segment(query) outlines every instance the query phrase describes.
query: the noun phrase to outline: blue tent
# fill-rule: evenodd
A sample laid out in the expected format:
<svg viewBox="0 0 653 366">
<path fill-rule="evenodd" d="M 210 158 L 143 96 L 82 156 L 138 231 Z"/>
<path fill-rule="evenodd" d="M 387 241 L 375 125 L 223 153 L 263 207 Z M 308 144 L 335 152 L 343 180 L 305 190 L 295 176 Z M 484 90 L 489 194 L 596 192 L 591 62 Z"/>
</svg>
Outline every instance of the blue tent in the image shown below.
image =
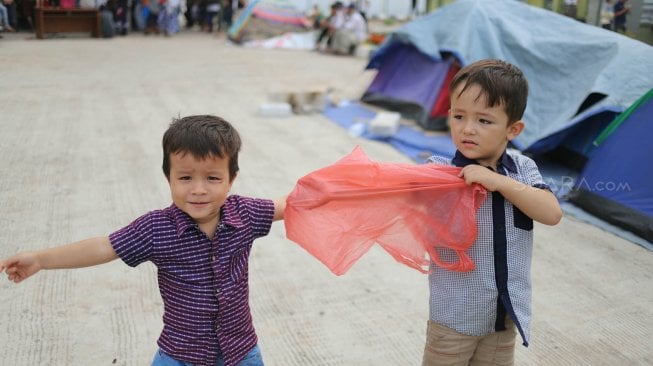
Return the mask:
<svg viewBox="0 0 653 366">
<path fill-rule="evenodd" d="M 653 155 L 653 146 L 650 141 L 653 129 L 653 88 L 608 127 L 598 141 L 599 145 L 576 181 L 575 188 L 569 195 L 570 201 L 598 217 L 635 233 L 648 241 L 653 242 L 653 173 L 648 165 Z"/>
<path fill-rule="evenodd" d="M 431 119 L 433 103 L 438 93 L 444 90 L 442 82 L 447 71 L 457 63 L 463 66 L 480 59 L 499 58 L 515 64 L 522 69 L 529 81 L 530 91 L 525 115 L 526 129 L 514 142 L 516 149 L 540 155 L 564 145 L 589 157 L 594 147 L 591 143 L 615 116 L 624 110 L 653 86 L 653 47 L 617 33 L 583 23 L 550 11 L 512 0 L 459 0 L 404 25 L 389 35 L 386 40 L 372 56 L 367 68 L 379 69 L 377 75 L 363 96 L 362 101 L 404 113 L 405 117 L 414 119 L 427 128 L 435 122 Z"/>
<path fill-rule="evenodd" d="M 645 165 L 653 156 L 653 146 L 650 141 L 653 129 L 653 103 L 650 90 L 653 86 L 653 47 L 619 34 L 513 0 L 459 0 L 406 24 L 392 33 L 373 55 L 367 67 L 379 70 L 361 100 L 365 102 L 400 112 L 406 117 L 414 119 L 425 128 L 441 129 L 443 120 L 438 120 L 434 110 L 442 93 L 448 93 L 447 77 L 453 69 L 481 59 L 492 58 L 503 59 L 520 67 L 529 81 L 528 105 L 524 117 L 526 129 L 514 142 L 514 147 L 544 163 L 541 158 L 557 157 L 574 171 L 565 171 L 555 166 L 544 174 L 554 182 L 560 183 L 559 197 L 564 199 L 571 186 L 567 180 L 581 173 L 570 196 L 571 201 L 594 215 L 653 242 L 653 175 Z M 414 151 L 428 151 L 453 155 L 454 145 L 442 135 L 440 139 L 412 139 L 422 145 L 409 147 Z M 597 139 L 605 141 L 596 145 Z"/>
<path fill-rule="evenodd" d="M 447 76 L 451 74 L 450 71 L 459 69 L 456 60 L 452 57 L 436 61 L 421 52 L 411 45 L 394 44 L 386 54 L 378 73 L 363 96 L 362 101 L 401 113 L 403 117 L 415 120 L 423 127 L 429 130 L 446 130 L 446 114 L 437 113 L 437 103 L 439 96 L 445 94 L 448 84 Z"/>
</svg>

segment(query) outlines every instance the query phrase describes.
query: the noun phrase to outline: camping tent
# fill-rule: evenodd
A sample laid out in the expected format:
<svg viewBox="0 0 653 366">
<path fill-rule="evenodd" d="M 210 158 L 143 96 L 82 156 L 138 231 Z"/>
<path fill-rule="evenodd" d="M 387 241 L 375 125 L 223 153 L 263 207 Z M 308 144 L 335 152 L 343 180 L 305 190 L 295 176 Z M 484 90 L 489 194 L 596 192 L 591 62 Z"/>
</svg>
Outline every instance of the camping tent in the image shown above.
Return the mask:
<svg viewBox="0 0 653 366">
<path fill-rule="evenodd" d="M 248 5 L 239 15 L 228 31 L 228 38 L 237 43 L 242 43 L 255 40 L 266 39 L 278 36 L 288 32 L 300 32 L 308 30 L 308 24 L 302 12 L 295 7 L 289 0 L 253 0 Z"/>
<path fill-rule="evenodd" d="M 570 18 L 514 0 L 459 0 L 406 24 L 390 34 L 372 57 L 367 67 L 378 69 L 376 76 L 363 96 L 362 101 L 402 112 L 407 118 L 414 118 L 425 127 L 442 127 L 437 111 L 439 94 L 448 90 L 445 80 L 453 67 L 458 63 L 463 66 L 480 59 L 499 58 L 515 64 L 522 69 L 529 81 L 530 91 L 525 115 L 526 129 L 514 142 L 516 148 L 535 153 L 542 153 L 553 150 L 562 144 L 590 155 L 593 148 L 590 143 L 596 136 L 587 137 L 590 132 L 597 134 L 617 115 L 650 89 L 653 83 L 653 47 L 611 31 L 585 24 Z"/>
<path fill-rule="evenodd" d="M 361 99 L 366 102 L 399 112 L 406 118 L 414 119 L 427 129 L 432 130 L 446 130 L 446 118 L 448 107 L 448 84 L 459 67 L 457 62 L 453 56 L 436 61 L 421 53 L 414 47 L 409 45 L 395 44 L 392 50 L 388 51 L 389 55 L 384 61 L 377 74 Z"/>
<path fill-rule="evenodd" d="M 570 198 L 574 204 L 597 216 L 635 233 L 647 240 L 653 241 L 653 176 L 645 166 L 653 154 L 649 139 L 653 130 L 653 102 L 650 91 L 653 86 L 653 47 L 619 34 L 513 0 L 459 0 L 406 24 L 392 33 L 373 55 L 367 67 L 379 70 L 361 100 L 366 102 L 401 112 L 404 116 L 415 119 L 425 128 L 442 128 L 443 94 L 448 96 L 448 80 L 458 67 L 485 58 L 503 59 L 520 67 L 529 81 L 528 105 L 524 117 L 526 129 L 513 143 L 516 148 L 537 157 L 562 157 L 561 162 L 577 171 L 582 171 Z M 422 150 L 448 151 L 452 146 L 433 146 Z M 569 183 L 565 178 L 562 194 Z M 551 175 L 552 182 L 562 177 Z"/>
<path fill-rule="evenodd" d="M 653 174 L 648 166 L 649 162 L 653 156 L 653 145 L 649 142 L 653 129 L 653 88 L 625 112 L 612 122 L 597 139 L 598 147 L 584 168 L 569 197 L 571 202 L 602 219 L 631 231 L 653 243 Z"/>
</svg>

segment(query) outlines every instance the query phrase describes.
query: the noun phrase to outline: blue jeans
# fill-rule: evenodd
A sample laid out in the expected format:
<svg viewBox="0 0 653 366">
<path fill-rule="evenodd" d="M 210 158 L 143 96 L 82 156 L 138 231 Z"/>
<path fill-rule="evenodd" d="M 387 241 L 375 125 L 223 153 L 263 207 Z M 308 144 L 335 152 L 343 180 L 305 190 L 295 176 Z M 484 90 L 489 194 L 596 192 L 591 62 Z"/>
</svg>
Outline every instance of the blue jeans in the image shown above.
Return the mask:
<svg viewBox="0 0 653 366">
<path fill-rule="evenodd" d="M 151 366 L 193 366 L 193 364 L 177 360 L 166 354 L 159 349 L 155 354 L 154 358 L 152 362 Z M 254 346 L 240 363 L 238 363 L 238 366 L 264 366 L 262 357 L 259 346 Z M 224 366 L 224 361 L 222 357 L 219 357 L 216 362 L 216 366 Z"/>
</svg>

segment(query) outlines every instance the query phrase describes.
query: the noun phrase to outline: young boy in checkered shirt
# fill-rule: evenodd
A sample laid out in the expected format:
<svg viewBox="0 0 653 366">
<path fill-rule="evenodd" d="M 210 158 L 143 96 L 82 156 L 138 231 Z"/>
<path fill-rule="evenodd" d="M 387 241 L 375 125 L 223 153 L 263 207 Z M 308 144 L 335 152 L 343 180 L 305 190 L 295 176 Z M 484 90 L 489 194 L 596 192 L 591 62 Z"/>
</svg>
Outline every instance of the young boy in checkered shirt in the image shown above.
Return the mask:
<svg viewBox="0 0 653 366">
<path fill-rule="evenodd" d="M 427 338 L 423 358 L 423 365 L 513 365 L 516 333 L 520 334 L 524 345 L 528 345 L 529 328 L 531 317 L 531 285 L 530 272 L 533 238 L 533 220 L 548 225 L 556 225 L 563 216 L 558 201 L 543 180 L 535 163 L 530 158 L 507 149 L 508 143 L 519 135 L 525 127 L 522 117 L 526 106 L 528 91 L 528 83 L 522 72 L 515 66 L 500 60 L 480 60 L 461 69 L 450 83 L 451 101 L 449 120 L 451 134 L 457 150 L 453 159 L 435 156 L 429 160 L 434 163 L 458 166 L 462 168 L 460 175 L 468 184 L 479 184 L 486 188 L 489 194 L 477 212 L 478 236 L 468 253 L 477 266 L 473 271 L 464 273 L 448 271 L 433 265 L 429 276 L 430 298 L 430 317 L 427 327 Z M 444 259 L 454 260 L 447 252 L 441 253 Z"/>
</svg>

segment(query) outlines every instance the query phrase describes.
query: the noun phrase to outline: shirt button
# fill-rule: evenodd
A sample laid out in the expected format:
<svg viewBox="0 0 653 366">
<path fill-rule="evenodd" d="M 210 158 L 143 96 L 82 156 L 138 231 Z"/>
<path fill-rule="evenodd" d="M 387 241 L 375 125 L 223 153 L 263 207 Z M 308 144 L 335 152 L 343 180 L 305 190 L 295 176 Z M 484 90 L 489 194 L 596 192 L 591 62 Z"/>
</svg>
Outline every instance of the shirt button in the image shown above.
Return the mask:
<svg viewBox="0 0 653 366">
<path fill-rule="evenodd" d="M 214 254 L 212 257 L 212 261 L 215 261 L 216 260 L 216 256 Z"/>
</svg>

